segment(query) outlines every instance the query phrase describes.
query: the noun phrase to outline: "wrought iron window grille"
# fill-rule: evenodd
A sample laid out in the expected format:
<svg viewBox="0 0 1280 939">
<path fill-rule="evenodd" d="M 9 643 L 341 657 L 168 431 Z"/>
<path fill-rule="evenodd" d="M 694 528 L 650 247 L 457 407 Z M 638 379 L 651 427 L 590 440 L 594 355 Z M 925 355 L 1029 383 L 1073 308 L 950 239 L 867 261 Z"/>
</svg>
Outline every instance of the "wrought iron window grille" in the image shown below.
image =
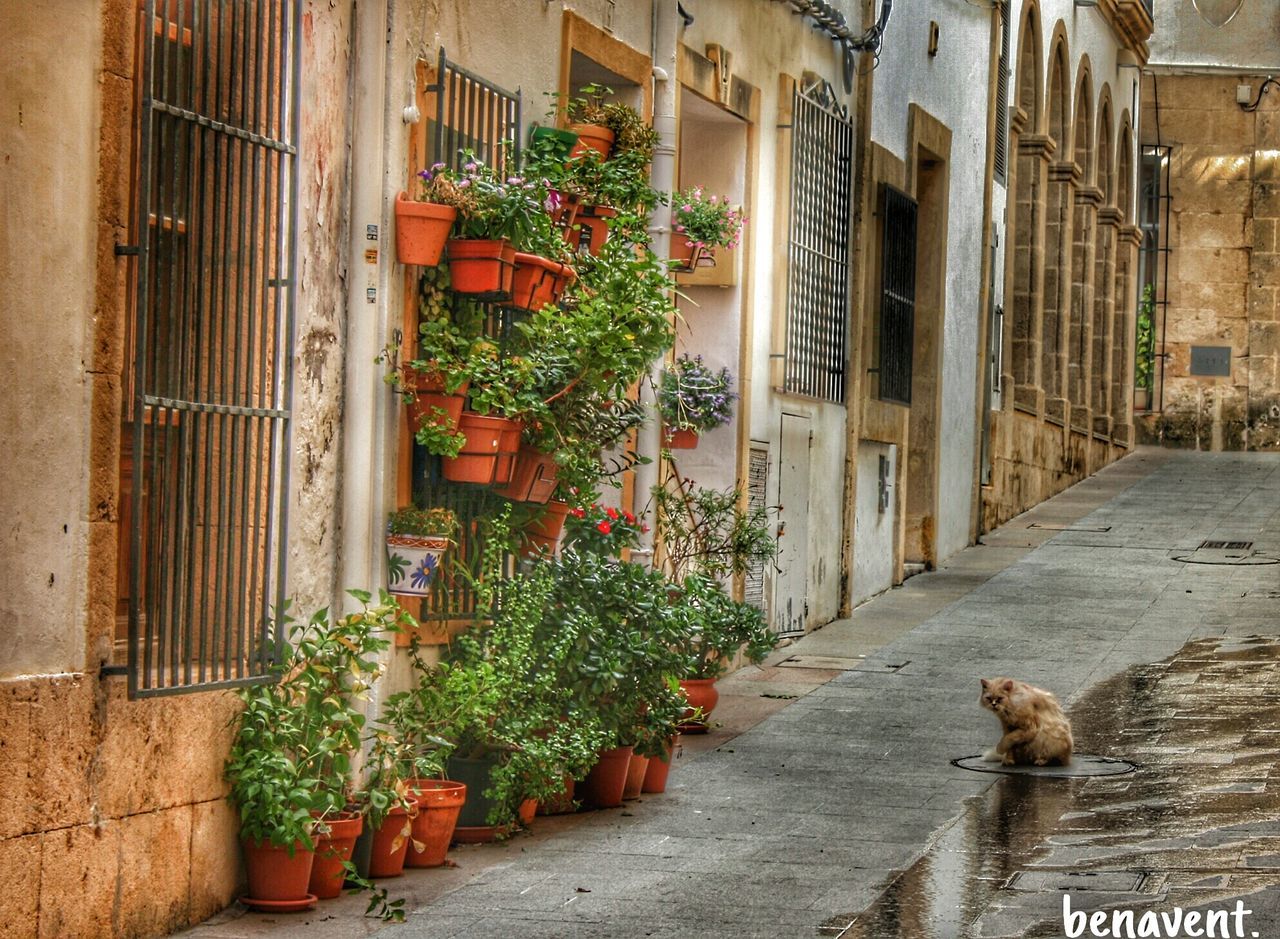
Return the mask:
<svg viewBox="0 0 1280 939">
<path fill-rule="evenodd" d="M 916 265 L 917 203 L 904 193 L 884 183 L 881 189 L 882 261 L 881 302 L 879 320 L 879 398 L 904 405 L 911 404 L 914 328 Z"/>
</svg>

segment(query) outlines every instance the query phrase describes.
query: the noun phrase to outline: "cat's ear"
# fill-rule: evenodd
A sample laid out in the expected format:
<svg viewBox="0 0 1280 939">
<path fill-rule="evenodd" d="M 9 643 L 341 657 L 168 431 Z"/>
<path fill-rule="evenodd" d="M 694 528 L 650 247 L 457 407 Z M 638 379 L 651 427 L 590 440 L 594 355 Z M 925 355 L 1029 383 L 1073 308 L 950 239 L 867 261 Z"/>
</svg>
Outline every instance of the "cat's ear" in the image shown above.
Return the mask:
<svg viewBox="0 0 1280 939">
<path fill-rule="evenodd" d="M 983 678 L 984 679 L 980 679 L 980 683 L 983 689 L 985 690 L 989 688 L 989 683 L 987 679 Z"/>
<path fill-rule="evenodd" d="M 1002 686 L 1004 691 L 1009 692 L 1013 691 L 1014 685 L 1014 681 L 1011 679 L 1006 679 Z"/>
</svg>

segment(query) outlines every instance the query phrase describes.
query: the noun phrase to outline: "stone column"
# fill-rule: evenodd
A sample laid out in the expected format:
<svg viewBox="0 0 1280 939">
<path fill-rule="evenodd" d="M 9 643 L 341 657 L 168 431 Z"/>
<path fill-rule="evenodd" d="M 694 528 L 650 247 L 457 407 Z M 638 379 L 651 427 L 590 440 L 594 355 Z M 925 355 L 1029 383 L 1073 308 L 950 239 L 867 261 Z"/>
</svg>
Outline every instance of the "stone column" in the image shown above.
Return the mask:
<svg viewBox="0 0 1280 939">
<path fill-rule="evenodd" d="M 1121 225 L 1118 231 L 1116 257 L 1116 288 L 1114 334 L 1119 339 L 1114 343 L 1112 398 L 1112 443 L 1129 448 L 1133 442 L 1134 339 L 1136 332 L 1137 295 L 1135 278 L 1138 267 L 1138 253 L 1142 240 L 1142 231 L 1137 225 Z"/>
<path fill-rule="evenodd" d="M 1122 212 L 1116 206 L 1104 206 L 1097 211 L 1098 239 L 1094 306 L 1093 371 L 1091 390 L 1094 432 L 1110 437 L 1114 421 L 1114 402 L 1119 352 L 1124 346 L 1123 335 L 1117 331 L 1117 285 L 1116 268 L 1119 232 L 1123 218 Z"/>
<path fill-rule="evenodd" d="M 1081 177 L 1081 170 L 1073 160 L 1053 162 L 1048 171 L 1045 268 L 1042 324 L 1041 385 L 1044 395 L 1044 417 L 1066 426 L 1070 416 L 1067 389 L 1067 353 L 1070 317 L 1073 225 L 1075 190 Z"/>
<path fill-rule="evenodd" d="M 1077 186 L 1075 196 L 1071 307 L 1068 326 L 1067 361 L 1067 390 L 1071 406 L 1070 421 L 1072 427 L 1087 434 L 1092 430 L 1092 405 L 1090 393 L 1093 371 L 1098 365 L 1093 358 L 1093 308 L 1095 295 L 1097 210 L 1103 199 L 1102 190 L 1095 186 Z"/>
<path fill-rule="evenodd" d="M 1045 282 L 1046 201 L 1049 169 L 1056 144 L 1048 135 L 1020 132 L 1017 147 L 1016 210 L 1013 236 L 1013 289 L 1007 295 L 1012 297 L 1012 324 L 1007 359 L 1010 373 L 1005 376 L 1005 386 L 1014 389 L 1013 404 L 1020 409 L 1042 415 L 1045 395 L 1041 376 Z"/>
</svg>

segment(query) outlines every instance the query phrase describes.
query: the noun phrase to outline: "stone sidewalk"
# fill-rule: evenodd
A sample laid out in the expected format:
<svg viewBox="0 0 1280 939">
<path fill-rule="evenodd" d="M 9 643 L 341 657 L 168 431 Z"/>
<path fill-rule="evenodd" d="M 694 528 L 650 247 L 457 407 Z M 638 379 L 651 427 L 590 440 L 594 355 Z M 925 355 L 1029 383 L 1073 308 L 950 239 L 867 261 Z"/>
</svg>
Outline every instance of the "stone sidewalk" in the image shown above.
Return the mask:
<svg viewBox="0 0 1280 939">
<path fill-rule="evenodd" d="M 1247 697 L 1274 696 L 1275 646 L 1261 641 L 1232 646 L 1232 637 L 1276 636 L 1280 567 L 1264 561 L 1280 556 L 1280 459 L 1269 455 L 1201 454 L 1143 450 L 1002 527 L 942 567 L 860 607 L 853 615 L 775 653 L 762 669 L 746 669 L 722 683 L 721 729 L 685 746 L 666 793 L 614 811 L 538 820 L 532 832 L 500 846 L 454 849 L 458 869 L 411 873 L 387 886 L 407 899 L 408 923 L 395 927 L 360 918 L 360 898 L 343 898 L 295 919 L 231 912 L 189 933 L 201 939 L 290 935 L 420 937 L 837 936 L 914 939 L 1018 935 L 1047 927 L 1065 881 L 1027 875 L 1047 846 L 1083 837 L 1070 821 L 1084 811 L 1106 820 L 1097 810 L 1104 780 L 1031 780 L 966 772 L 949 761 L 989 747 L 998 728 L 976 704 L 978 677 L 1008 673 L 1054 689 L 1073 709 L 1080 746 L 1158 767 L 1126 777 L 1111 802 L 1148 806 L 1127 822 L 1126 873 L 1137 869 L 1159 817 L 1203 803 L 1165 792 L 1179 765 L 1231 765 L 1234 747 L 1244 747 L 1255 759 L 1241 779 L 1241 822 L 1280 818 L 1266 787 L 1278 775 L 1272 738 L 1194 728 L 1199 708 L 1220 708 L 1243 722 L 1240 675 L 1251 675 Z M 1230 839 L 1244 868 L 1273 866 L 1280 849 L 1265 826 Z M 1166 872 L 1114 891 L 1116 901 L 1155 902 L 1182 881 Z M 1225 870 L 1219 857 L 1216 900 L 1262 888 Z M 1177 838 L 1230 828 L 1231 807 L 1200 825 L 1185 818 Z M 1248 549 L 1199 548 L 1205 540 L 1254 542 Z M 951 867 L 962 873 L 941 881 L 922 874 Z M 1173 864 L 1155 846 L 1150 867 Z M 1103 694 L 1119 680 L 1129 695 Z M 1211 783 L 1200 773 L 1191 788 Z"/>
</svg>

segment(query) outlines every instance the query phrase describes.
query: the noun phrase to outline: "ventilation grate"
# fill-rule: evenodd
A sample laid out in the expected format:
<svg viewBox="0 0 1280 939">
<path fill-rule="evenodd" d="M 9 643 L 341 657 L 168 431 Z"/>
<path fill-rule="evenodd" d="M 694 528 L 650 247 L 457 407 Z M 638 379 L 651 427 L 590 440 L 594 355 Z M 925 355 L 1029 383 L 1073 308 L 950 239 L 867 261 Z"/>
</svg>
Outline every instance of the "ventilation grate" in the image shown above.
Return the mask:
<svg viewBox="0 0 1280 939">
<path fill-rule="evenodd" d="M 1206 540 L 1199 545 L 1199 549 L 1220 550 L 1238 550 L 1236 551 L 1251 550 L 1255 542 L 1249 541 L 1224 541 Z"/>
</svg>

